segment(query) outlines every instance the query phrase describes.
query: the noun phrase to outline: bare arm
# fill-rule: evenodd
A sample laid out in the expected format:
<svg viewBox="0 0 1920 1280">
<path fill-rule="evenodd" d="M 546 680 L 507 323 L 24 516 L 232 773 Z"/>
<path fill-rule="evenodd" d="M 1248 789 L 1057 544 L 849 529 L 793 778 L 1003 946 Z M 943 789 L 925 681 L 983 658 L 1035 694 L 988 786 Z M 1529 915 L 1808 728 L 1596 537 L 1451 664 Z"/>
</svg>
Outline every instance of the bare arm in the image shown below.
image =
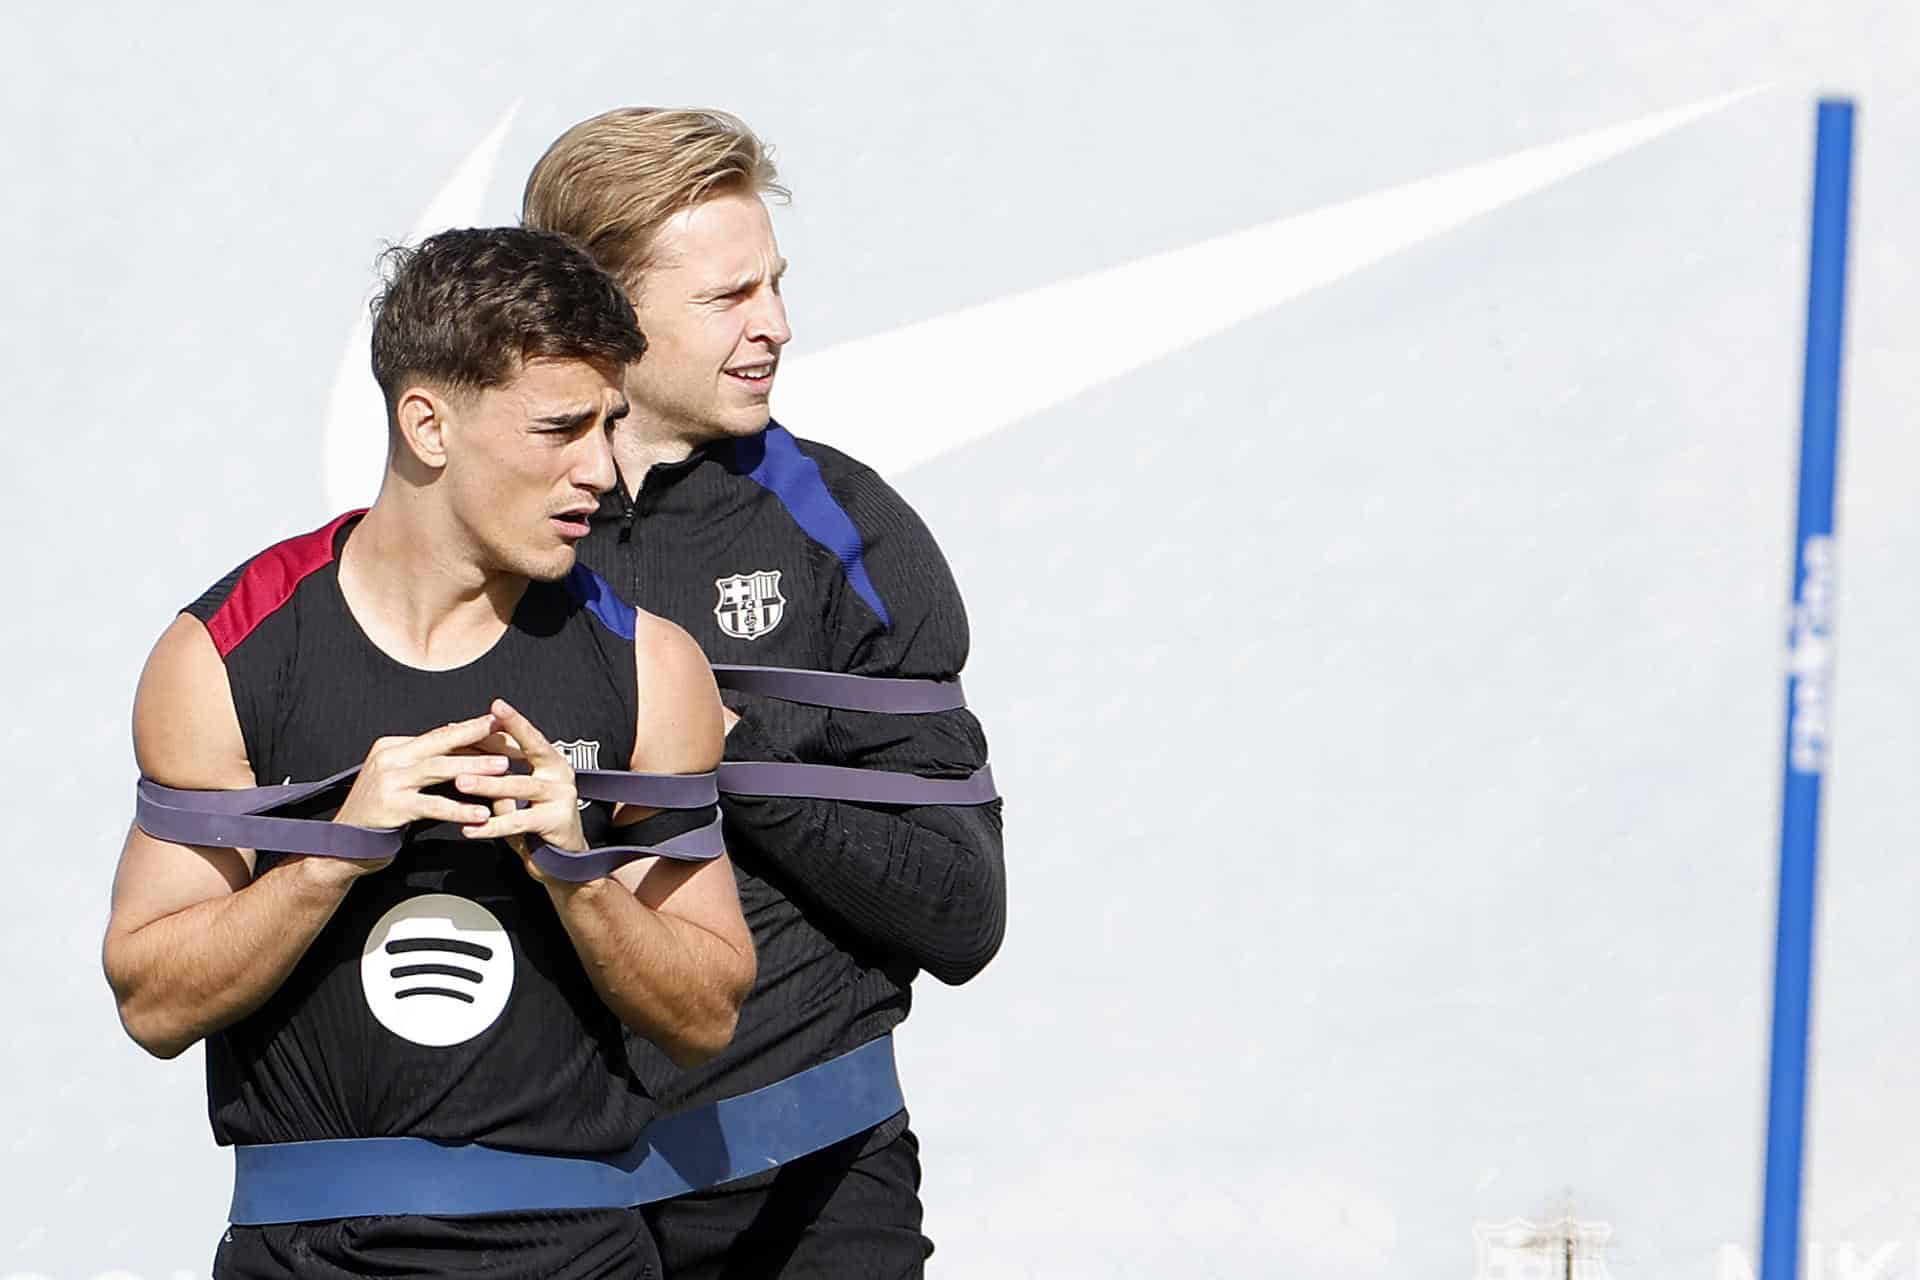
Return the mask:
<svg viewBox="0 0 1920 1280">
<path fill-rule="evenodd" d="M 115 877 L 102 961 L 124 1026 L 135 1042 L 158 1057 L 170 1057 L 255 1010 L 276 991 L 334 913 L 354 879 L 387 864 L 327 858 L 290 857 L 256 879 L 254 851 L 183 845 L 161 840 L 130 828 Z M 160 638 L 142 675 L 134 711 L 135 750 L 143 774 L 166 785 L 194 789 L 231 789 L 255 786 L 223 663 L 200 621 L 183 614 Z M 381 827 L 407 820 L 370 808 L 386 771 L 370 768 L 343 806 L 338 820 Z M 483 817 L 485 811 L 432 797 L 414 797 L 446 806 L 449 819 Z M 483 717 L 466 731 L 476 739 L 492 729 L 491 717 Z M 440 755 L 421 738 L 395 741 Z M 459 762 L 464 770 L 491 766 L 469 758 Z M 450 741 L 461 735 L 440 731 Z"/>
<path fill-rule="evenodd" d="M 679 1066 L 696 1066 L 726 1047 L 755 974 L 755 959 L 730 862 L 724 854 L 705 863 L 650 858 L 626 865 L 612 877 L 576 884 L 549 879 L 527 864 L 546 889 L 599 996 L 626 1025 L 658 1046 Z M 678 627 L 639 613 L 635 645 L 641 703 L 631 768 L 652 772 L 695 773 L 714 769 L 722 750 L 721 708 L 709 668 L 695 644 Z M 558 847 L 582 849 L 569 768 L 564 795 L 540 784 L 543 769 L 557 775 L 566 763 L 531 724 L 494 706 L 508 732 L 528 750 L 535 776 L 460 782 L 470 793 L 496 799 L 497 817 L 468 835 L 486 837 L 537 832 Z M 616 815 L 616 824 L 639 822 L 654 810 L 626 808 Z M 507 810 L 498 803 L 515 799 L 532 801 L 528 809 Z"/>
</svg>

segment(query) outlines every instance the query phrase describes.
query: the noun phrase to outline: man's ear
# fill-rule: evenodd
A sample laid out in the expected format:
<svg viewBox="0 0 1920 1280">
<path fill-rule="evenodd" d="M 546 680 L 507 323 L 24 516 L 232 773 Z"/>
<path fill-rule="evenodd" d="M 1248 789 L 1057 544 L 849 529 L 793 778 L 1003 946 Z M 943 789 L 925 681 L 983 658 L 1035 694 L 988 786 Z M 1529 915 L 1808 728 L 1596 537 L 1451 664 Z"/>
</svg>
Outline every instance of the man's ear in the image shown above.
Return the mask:
<svg viewBox="0 0 1920 1280">
<path fill-rule="evenodd" d="M 393 418 L 401 447 L 424 466 L 437 471 L 446 465 L 446 438 L 450 405 L 446 398 L 429 388 L 417 384 L 405 388 L 395 404 Z"/>
</svg>

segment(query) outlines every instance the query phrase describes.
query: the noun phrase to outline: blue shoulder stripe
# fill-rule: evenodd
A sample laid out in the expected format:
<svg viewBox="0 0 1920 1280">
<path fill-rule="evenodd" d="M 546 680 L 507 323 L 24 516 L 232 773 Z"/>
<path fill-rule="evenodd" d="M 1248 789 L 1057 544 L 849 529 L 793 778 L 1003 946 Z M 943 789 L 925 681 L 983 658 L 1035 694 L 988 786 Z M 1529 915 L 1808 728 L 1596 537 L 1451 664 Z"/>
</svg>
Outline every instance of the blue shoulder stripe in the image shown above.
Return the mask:
<svg viewBox="0 0 1920 1280">
<path fill-rule="evenodd" d="M 889 613 L 870 579 L 864 561 L 864 543 L 859 530 L 828 489 L 815 461 L 802 452 L 789 432 L 775 422 L 762 433 L 734 441 L 733 466 L 776 497 L 807 536 L 837 556 L 854 591 L 874 610 L 884 625 L 891 626 Z"/>
<path fill-rule="evenodd" d="M 575 601 L 583 606 L 611 631 L 630 642 L 635 636 L 636 608 L 619 599 L 605 580 L 583 564 L 577 562 L 564 581 L 567 591 Z"/>
</svg>

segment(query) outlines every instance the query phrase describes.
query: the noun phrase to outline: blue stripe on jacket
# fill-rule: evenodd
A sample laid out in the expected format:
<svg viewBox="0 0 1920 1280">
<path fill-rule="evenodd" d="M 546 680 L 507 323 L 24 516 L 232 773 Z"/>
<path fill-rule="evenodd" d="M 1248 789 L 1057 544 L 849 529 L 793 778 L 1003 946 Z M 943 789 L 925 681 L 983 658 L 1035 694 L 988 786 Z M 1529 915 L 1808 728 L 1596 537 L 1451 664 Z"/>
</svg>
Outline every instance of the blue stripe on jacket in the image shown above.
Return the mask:
<svg viewBox="0 0 1920 1280">
<path fill-rule="evenodd" d="M 827 488 L 817 463 L 800 450 L 796 439 L 776 422 L 757 435 L 734 441 L 733 469 L 746 475 L 778 499 L 807 536 L 836 555 L 853 590 L 872 608 L 883 624 L 891 627 L 890 615 L 869 576 L 864 561 L 864 542 L 856 525 Z"/>
</svg>

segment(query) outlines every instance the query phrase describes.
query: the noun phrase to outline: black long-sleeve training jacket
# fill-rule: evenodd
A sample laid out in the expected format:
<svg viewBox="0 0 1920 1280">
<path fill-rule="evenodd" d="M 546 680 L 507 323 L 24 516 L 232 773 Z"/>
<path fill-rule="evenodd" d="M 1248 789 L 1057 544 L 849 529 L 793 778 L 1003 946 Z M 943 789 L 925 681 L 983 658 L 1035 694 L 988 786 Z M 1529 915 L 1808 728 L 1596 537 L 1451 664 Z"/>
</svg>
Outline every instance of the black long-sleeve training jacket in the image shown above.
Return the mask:
<svg viewBox="0 0 1920 1280">
<path fill-rule="evenodd" d="M 632 499 L 623 484 L 605 496 L 580 558 L 630 601 L 687 629 L 712 661 L 924 679 L 950 679 L 962 671 L 970 645 L 966 614 L 949 568 L 922 520 L 871 469 L 829 447 L 795 438 L 776 423 L 755 436 L 704 445 L 682 462 L 652 466 Z M 1005 890 L 1000 805 L 880 808 L 827 800 L 726 796 L 722 802 L 726 839 L 758 953 L 759 976 L 728 1051 L 695 1072 L 681 1072 L 640 1042 L 635 1057 L 663 1105 L 674 1109 L 755 1089 L 866 1042 L 898 1025 L 911 1007 L 910 982 L 920 968 L 949 983 L 965 982 L 991 959 L 1004 936 Z M 727 692 L 726 700 L 743 718 L 727 738 L 726 759 L 798 761 L 961 778 L 987 763 L 985 735 L 970 711 L 901 715 L 839 711 Z"/>
</svg>

